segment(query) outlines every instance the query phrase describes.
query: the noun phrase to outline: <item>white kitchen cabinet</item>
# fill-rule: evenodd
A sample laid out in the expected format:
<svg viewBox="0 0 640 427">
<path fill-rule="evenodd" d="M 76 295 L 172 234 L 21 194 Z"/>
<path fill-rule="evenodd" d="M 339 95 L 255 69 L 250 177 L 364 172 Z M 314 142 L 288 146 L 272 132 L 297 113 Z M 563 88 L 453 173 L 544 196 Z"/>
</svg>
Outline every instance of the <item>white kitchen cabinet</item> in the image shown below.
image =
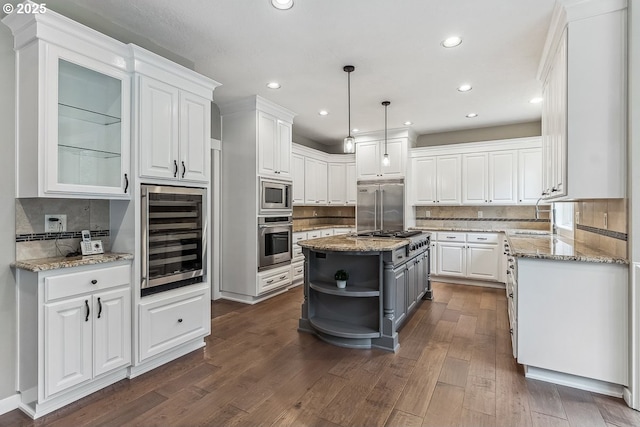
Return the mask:
<svg viewBox="0 0 640 427">
<path fill-rule="evenodd" d="M 518 203 L 525 204 L 535 204 L 541 196 L 542 190 L 542 177 L 543 173 L 542 166 L 542 148 L 518 149 Z"/>
<path fill-rule="evenodd" d="M 346 204 L 347 198 L 347 163 L 328 163 L 328 199 L 327 201 L 329 205 L 342 205 Z"/>
<path fill-rule="evenodd" d="M 542 123 L 544 178 L 543 192 L 547 200 L 565 200 L 626 197 L 627 100 L 627 41 L 627 19 L 626 2 L 598 2 L 599 8 L 593 8 L 594 0 L 564 7 L 557 5 L 547 39 L 538 77 L 543 83 L 543 94 Z"/>
<path fill-rule="evenodd" d="M 305 158 L 305 204 L 327 204 L 327 162 L 310 158 Z"/>
<path fill-rule="evenodd" d="M 417 157 L 412 160 L 412 167 L 414 199 L 414 204 L 443 204 L 456 205 L 461 203 L 461 155 L 447 155 L 445 156 L 439 156 Z"/>
<path fill-rule="evenodd" d="M 170 84 L 145 76 L 139 76 L 139 99 L 140 177 L 167 179 L 173 181 L 209 182 L 209 175 L 207 164 L 210 148 L 210 116 L 211 100 L 180 89 Z"/>
<path fill-rule="evenodd" d="M 489 203 L 502 205 L 509 204 L 516 204 L 518 200 L 517 191 L 518 186 L 517 181 L 517 150 L 506 150 L 502 151 L 489 152 L 488 157 L 488 186 Z"/>
<path fill-rule="evenodd" d="M 466 276 L 469 278 L 495 281 L 499 281 L 499 261 L 500 259 L 499 248 L 497 244 L 489 244 L 467 243 L 466 270 Z"/>
<path fill-rule="evenodd" d="M 489 202 L 488 187 L 489 187 L 488 178 L 488 153 L 484 152 L 477 153 L 462 154 L 462 204 L 484 204 Z"/>
<path fill-rule="evenodd" d="M 36 272 L 17 270 L 19 316 L 19 354 L 21 365 L 18 374 L 18 389 L 21 393 L 24 404 L 38 417 L 124 378 L 131 363 L 132 312 L 131 307 L 131 266 L 129 261 L 118 261 L 111 264 L 100 264 Z"/>
<path fill-rule="evenodd" d="M 259 152 L 258 156 L 259 166 L 258 171 L 260 175 L 269 175 L 280 178 L 287 178 L 291 176 L 291 159 L 292 137 L 292 124 L 280 119 L 273 115 L 260 111 L 258 114 L 258 146 Z"/>
<path fill-rule="evenodd" d="M 49 11 L 45 20 L 33 14 L 10 14 L 2 20 L 12 30 L 16 55 L 16 183 L 16 197 L 46 197 L 128 199 L 131 191 L 129 163 L 131 122 L 130 103 L 131 99 L 130 78 L 127 68 L 128 56 L 127 46 Z M 69 36 L 74 30 L 78 36 Z"/>
<path fill-rule="evenodd" d="M 405 165 L 407 153 L 407 140 L 404 138 L 387 139 L 386 150 L 391 163 L 387 166 L 382 165 L 383 156 L 385 152 L 385 144 L 384 140 L 360 142 L 356 142 L 356 158 L 357 178 L 361 180 L 387 178 L 402 178 L 405 174 Z"/>
<path fill-rule="evenodd" d="M 437 166 L 437 158 L 434 156 L 425 156 L 427 157 L 412 158 L 412 168 L 413 182 L 412 186 L 414 194 L 413 198 L 414 204 L 429 204 L 436 203 L 437 199 L 437 187 L 436 182 L 437 178 L 437 174 L 436 170 Z"/>
<path fill-rule="evenodd" d="M 502 277 L 500 273 L 501 259 L 502 254 L 499 245 L 499 235 L 495 233 L 471 233 L 449 232 L 432 233 L 432 255 L 431 274 L 440 276 L 458 277 L 475 280 L 500 282 Z"/>
<path fill-rule="evenodd" d="M 450 242 L 442 241 L 438 243 L 437 269 L 436 270 L 438 275 L 456 276 L 463 277 L 466 275 L 466 247 L 465 243 Z"/>
<path fill-rule="evenodd" d="M 347 163 L 346 168 L 346 205 L 357 205 L 357 184 L 356 163 Z"/>
<path fill-rule="evenodd" d="M 297 205 L 304 204 L 305 200 L 305 157 L 299 154 L 293 153 L 292 156 L 292 180 L 293 184 L 292 197 L 292 204 Z"/>
</svg>

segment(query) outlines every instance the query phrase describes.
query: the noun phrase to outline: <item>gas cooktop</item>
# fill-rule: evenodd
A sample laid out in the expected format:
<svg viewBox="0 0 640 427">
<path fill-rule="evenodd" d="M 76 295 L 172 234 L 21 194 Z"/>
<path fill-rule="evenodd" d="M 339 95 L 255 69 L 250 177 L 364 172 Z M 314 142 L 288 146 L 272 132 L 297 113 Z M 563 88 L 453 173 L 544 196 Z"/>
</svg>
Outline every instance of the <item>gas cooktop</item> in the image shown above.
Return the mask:
<svg viewBox="0 0 640 427">
<path fill-rule="evenodd" d="M 362 232 L 357 234 L 358 237 L 368 237 L 391 238 L 408 238 L 422 233 L 421 231 L 417 230 L 394 231 L 388 230 L 380 230 L 376 231 Z"/>
</svg>

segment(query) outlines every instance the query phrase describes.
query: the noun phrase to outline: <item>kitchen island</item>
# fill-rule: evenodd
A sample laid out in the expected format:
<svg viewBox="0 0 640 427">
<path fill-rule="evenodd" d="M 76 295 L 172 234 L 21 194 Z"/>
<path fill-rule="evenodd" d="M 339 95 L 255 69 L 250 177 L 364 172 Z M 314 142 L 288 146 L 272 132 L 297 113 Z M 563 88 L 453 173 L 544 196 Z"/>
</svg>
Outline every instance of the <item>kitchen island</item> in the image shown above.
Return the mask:
<svg viewBox="0 0 640 427">
<path fill-rule="evenodd" d="M 299 326 L 300 331 L 312 333 L 325 341 L 335 345 L 353 348 L 378 348 L 396 352 L 399 346 L 397 331 L 422 299 L 431 299 L 432 295 L 429 279 L 428 245 L 428 235 L 424 234 L 413 239 L 346 236 L 333 236 L 299 242 L 305 256 L 304 299 Z M 349 275 L 346 288 L 337 288 L 334 274 L 339 270 L 345 270 Z"/>
</svg>

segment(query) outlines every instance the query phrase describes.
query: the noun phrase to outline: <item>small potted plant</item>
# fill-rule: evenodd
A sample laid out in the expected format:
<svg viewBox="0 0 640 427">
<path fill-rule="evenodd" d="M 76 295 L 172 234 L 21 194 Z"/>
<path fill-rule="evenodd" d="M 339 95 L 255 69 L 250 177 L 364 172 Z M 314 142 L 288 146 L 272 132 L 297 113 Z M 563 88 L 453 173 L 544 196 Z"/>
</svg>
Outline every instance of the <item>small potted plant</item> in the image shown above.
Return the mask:
<svg viewBox="0 0 640 427">
<path fill-rule="evenodd" d="M 349 274 L 344 270 L 337 270 L 334 276 L 335 281 L 336 279 L 336 284 L 338 288 L 344 288 L 346 287 L 346 283 L 349 277 Z"/>
</svg>

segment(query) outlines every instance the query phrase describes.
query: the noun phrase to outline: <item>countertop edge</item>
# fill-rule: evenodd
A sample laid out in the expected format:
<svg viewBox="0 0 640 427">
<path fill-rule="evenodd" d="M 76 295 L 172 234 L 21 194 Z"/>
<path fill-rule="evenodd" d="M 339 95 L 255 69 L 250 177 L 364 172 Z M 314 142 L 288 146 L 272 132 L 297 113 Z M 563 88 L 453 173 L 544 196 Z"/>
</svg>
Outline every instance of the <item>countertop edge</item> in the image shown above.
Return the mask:
<svg viewBox="0 0 640 427">
<path fill-rule="evenodd" d="M 537 259 L 546 260 L 569 261 L 615 264 L 625 265 L 629 265 L 629 260 L 621 258 L 602 256 L 569 255 L 538 254 L 534 254 L 522 252 L 513 252 L 512 255 L 518 258 Z"/>
<path fill-rule="evenodd" d="M 34 272 L 38 272 L 77 267 L 88 265 L 92 265 L 115 262 L 125 260 L 132 260 L 135 255 L 127 253 L 106 253 L 106 254 L 90 256 L 66 258 L 62 257 L 35 259 L 15 261 L 9 265 L 13 268 Z"/>
<path fill-rule="evenodd" d="M 293 230 L 294 233 L 300 232 L 304 232 L 317 230 L 335 228 L 354 228 L 355 230 L 355 225 L 316 225 L 312 226 L 302 226 L 294 227 Z"/>
<path fill-rule="evenodd" d="M 367 237 L 359 237 L 342 235 L 340 236 L 331 236 L 304 240 L 297 243 L 301 247 L 312 250 L 317 251 L 344 252 L 381 252 L 392 251 L 407 245 L 410 241 L 407 239 L 379 239 Z"/>
</svg>

